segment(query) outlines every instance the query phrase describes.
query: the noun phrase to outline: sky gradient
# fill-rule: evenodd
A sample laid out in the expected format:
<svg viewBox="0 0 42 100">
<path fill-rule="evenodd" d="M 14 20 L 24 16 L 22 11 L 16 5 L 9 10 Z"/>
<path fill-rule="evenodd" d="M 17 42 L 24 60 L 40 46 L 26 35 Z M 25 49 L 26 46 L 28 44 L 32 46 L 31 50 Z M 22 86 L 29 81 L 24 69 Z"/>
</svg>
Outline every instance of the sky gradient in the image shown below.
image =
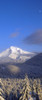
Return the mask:
<svg viewBox="0 0 42 100">
<path fill-rule="evenodd" d="M 23 41 L 24 39 L 33 33 L 35 33 L 35 31 L 40 30 L 42 30 L 42 0 L 0 0 L 0 52 L 1 52 L 6 49 L 10 47 L 11 46 L 15 46 L 28 51 L 38 52 L 42 52 L 42 44 L 27 44 L 24 42 Z"/>
</svg>

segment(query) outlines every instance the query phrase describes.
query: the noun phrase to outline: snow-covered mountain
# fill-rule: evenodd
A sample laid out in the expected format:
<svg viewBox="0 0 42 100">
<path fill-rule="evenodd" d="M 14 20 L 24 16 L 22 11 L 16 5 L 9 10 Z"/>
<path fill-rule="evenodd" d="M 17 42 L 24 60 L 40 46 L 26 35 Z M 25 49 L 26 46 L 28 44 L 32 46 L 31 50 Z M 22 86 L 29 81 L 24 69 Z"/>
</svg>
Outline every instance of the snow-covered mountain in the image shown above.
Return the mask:
<svg viewBox="0 0 42 100">
<path fill-rule="evenodd" d="M 13 62 L 11 61 L 18 62 L 25 62 L 26 60 L 31 58 L 36 55 L 36 53 L 28 52 L 16 47 L 12 46 L 11 47 L 7 49 L 1 53 L 0 54 L 0 63 L 3 62 Z"/>
</svg>

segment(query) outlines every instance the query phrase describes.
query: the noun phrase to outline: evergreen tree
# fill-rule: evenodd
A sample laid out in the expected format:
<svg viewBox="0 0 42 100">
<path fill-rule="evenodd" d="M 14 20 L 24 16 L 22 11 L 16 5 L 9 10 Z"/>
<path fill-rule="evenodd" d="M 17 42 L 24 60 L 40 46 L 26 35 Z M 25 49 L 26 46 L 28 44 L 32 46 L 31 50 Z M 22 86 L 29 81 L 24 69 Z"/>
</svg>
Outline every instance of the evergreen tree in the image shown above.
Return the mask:
<svg viewBox="0 0 42 100">
<path fill-rule="evenodd" d="M 20 97 L 19 100 L 28 100 L 29 98 L 29 88 L 30 90 L 29 84 L 29 80 L 27 75 L 26 74 L 24 81 L 25 84 L 23 86 L 22 92 Z"/>
</svg>

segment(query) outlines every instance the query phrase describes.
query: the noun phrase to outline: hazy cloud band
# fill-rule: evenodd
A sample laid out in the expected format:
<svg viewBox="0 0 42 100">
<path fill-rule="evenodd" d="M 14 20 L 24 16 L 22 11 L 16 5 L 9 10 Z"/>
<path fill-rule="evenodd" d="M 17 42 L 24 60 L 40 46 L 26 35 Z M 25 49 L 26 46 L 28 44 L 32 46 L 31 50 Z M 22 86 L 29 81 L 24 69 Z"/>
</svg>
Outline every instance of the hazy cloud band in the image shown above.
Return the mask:
<svg viewBox="0 0 42 100">
<path fill-rule="evenodd" d="M 39 30 L 34 33 L 33 33 L 29 36 L 24 39 L 24 43 L 29 44 L 38 44 L 36 45 L 42 44 L 42 29 L 40 30 Z"/>
</svg>

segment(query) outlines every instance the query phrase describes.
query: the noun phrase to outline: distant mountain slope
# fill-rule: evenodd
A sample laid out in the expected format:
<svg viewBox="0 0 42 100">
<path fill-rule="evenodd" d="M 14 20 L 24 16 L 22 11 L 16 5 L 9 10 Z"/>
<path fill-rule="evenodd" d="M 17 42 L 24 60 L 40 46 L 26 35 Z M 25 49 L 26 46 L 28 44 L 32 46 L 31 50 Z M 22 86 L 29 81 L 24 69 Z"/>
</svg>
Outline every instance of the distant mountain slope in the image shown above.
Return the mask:
<svg viewBox="0 0 42 100">
<path fill-rule="evenodd" d="M 0 63 L 4 62 L 2 63 L 7 62 L 24 62 L 28 59 L 29 59 L 35 55 L 36 55 L 36 53 L 28 52 L 16 47 L 11 46 L 11 47 L 4 51 L 5 52 L 0 53 Z"/>
<path fill-rule="evenodd" d="M 39 54 L 26 61 L 25 63 L 29 65 L 33 65 L 36 66 L 37 65 L 38 66 L 42 66 L 42 53 L 39 53 Z"/>
<path fill-rule="evenodd" d="M 39 54 L 33 57 L 22 64 L 23 68 L 21 69 L 24 69 L 24 72 L 27 73 L 29 77 L 33 77 L 38 78 L 36 77 L 40 78 L 38 77 L 42 78 L 42 53 L 39 53 Z"/>
<path fill-rule="evenodd" d="M 26 74 L 27 74 L 29 78 L 42 78 L 42 53 L 39 54 L 35 56 L 23 63 L 16 63 L 12 62 L 0 64 L 0 77 L 7 78 L 21 78 L 19 77 L 23 78 L 25 75 Z"/>
</svg>

